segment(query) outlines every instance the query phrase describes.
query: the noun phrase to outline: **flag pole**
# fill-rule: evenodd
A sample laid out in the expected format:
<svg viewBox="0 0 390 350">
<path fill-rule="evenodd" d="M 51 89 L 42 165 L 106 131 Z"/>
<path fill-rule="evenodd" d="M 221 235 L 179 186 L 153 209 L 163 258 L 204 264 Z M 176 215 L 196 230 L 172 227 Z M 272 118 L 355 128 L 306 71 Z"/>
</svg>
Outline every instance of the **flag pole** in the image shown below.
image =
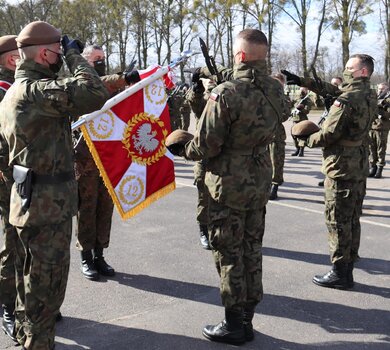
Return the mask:
<svg viewBox="0 0 390 350">
<path fill-rule="evenodd" d="M 85 115 L 81 116 L 76 122 L 72 123 L 71 128 L 72 130 L 76 130 L 86 123 L 110 109 L 118 103 L 123 100 L 149 85 L 154 81 L 160 78 L 166 74 L 172 69 L 181 63 L 185 63 L 190 57 L 197 53 L 190 50 L 182 52 L 180 56 L 171 62 L 168 66 L 160 67 L 157 71 L 146 78 L 140 81 L 108 100 L 106 102 L 101 109 Z"/>
</svg>

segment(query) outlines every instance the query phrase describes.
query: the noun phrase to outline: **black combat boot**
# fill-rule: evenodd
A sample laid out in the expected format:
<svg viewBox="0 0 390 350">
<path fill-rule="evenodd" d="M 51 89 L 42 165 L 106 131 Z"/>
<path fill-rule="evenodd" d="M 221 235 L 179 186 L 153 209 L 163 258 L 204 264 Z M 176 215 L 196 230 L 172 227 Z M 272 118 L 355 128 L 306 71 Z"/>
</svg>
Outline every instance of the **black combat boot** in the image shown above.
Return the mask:
<svg viewBox="0 0 390 350">
<path fill-rule="evenodd" d="M 297 147 L 295 152 L 290 155 L 292 156 L 298 156 L 300 150 L 299 146 L 298 149 Z"/>
<path fill-rule="evenodd" d="M 300 157 L 304 157 L 304 147 L 300 147 L 299 150 L 298 156 Z"/>
<path fill-rule="evenodd" d="M 382 176 L 383 166 L 378 166 L 376 172 L 374 176 L 374 178 L 382 178 Z"/>
<path fill-rule="evenodd" d="M 252 322 L 254 316 L 255 308 L 254 306 L 248 306 L 244 308 L 243 317 L 243 323 L 246 341 L 252 341 L 254 338 L 254 334 Z"/>
<path fill-rule="evenodd" d="M 323 275 L 316 275 L 313 279 L 313 283 L 320 286 L 325 287 L 339 289 L 347 289 L 352 288 L 348 282 L 347 275 L 347 263 L 336 263 L 331 270 L 327 273 Z"/>
<path fill-rule="evenodd" d="M 246 339 L 243 324 L 243 312 L 229 309 L 225 309 L 225 319 L 220 323 L 216 325 L 209 325 L 205 326 L 202 333 L 204 337 L 212 341 L 221 342 L 235 345 L 239 345 L 245 343 Z"/>
<path fill-rule="evenodd" d="M 323 180 L 319 182 L 318 183 L 319 188 L 320 187 L 324 187 L 324 180 Z"/>
<path fill-rule="evenodd" d="M 3 314 L 2 329 L 7 336 L 11 338 L 14 342 L 18 342 L 16 338 L 15 329 L 15 320 L 14 309 L 15 309 L 14 305 L 2 305 L 3 310 Z"/>
<path fill-rule="evenodd" d="M 269 199 L 272 200 L 274 200 L 278 198 L 277 193 L 278 189 L 278 185 L 274 184 L 272 184 L 271 188 L 270 195 Z"/>
<path fill-rule="evenodd" d="M 379 168 L 375 165 L 371 164 L 371 165 L 369 169 L 369 173 L 368 177 L 373 177 L 375 176 L 377 172 L 377 168 Z"/>
<path fill-rule="evenodd" d="M 92 280 L 94 281 L 99 279 L 99 274 L 94 264 L 92 252 L 93 251 L 89 250 L 87 251 L 82 251 L 81 254 L 82 261 L 81 264 L 81 269 L 83 274 L 87 279 Z"/>
<path fill-rule="evenodd" d="M 354 263 L 353 262 L 349 262 L 347 266 L 347 281 L 349 288 L 352 288 L 354 286 L 353 271 L 354 267 Z"/>
<path fill-rule="evenodd" d="M 211 250 L 211 248 L 209 242 L 208 228 L 207 225 L 201 225 L 200 223 L 199 227 L 200 231 L 200 241 L 202 248 L 207 250 Z"/>
<path fill-rule="evenodd" d="M 94 251 L 94 264 L 97 270 L 101 275 L 106 276 L 113 276 L 115 275 L 115 271 L 105 260 L 103 256 L 103 248 L 95 248 Z"/>
</svg>

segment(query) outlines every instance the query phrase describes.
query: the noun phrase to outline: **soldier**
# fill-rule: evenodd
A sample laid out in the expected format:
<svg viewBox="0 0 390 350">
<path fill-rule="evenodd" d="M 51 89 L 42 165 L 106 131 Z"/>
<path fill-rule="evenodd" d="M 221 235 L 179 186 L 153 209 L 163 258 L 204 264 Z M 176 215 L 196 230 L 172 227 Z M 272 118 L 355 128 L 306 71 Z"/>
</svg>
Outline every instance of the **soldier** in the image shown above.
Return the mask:
<svg viewBox="0 0 390 350">
<path fill-rule="evenodd" d="M 305 87 L 301 87 L 300 90 L 299 100 L 295 103 L 291 118 L 294 125 L 304 120 L 308 120 L 307 116 L 312 108 L 313 104 L 312 100 L 310 99 L 309 90 Z M 304 144 L 302 141 L 298 141 L 296 137 L 293 137 L 294 143 L 296 148 L 295 152 L 290 155 L 295 156 L 304 157 Z"/>
<path fill-rule="evenodd" d="M 378 85 L 377 89 L 378 99 L 378 114 L 373 122 L 369 133 L 370 141 L 369 145 L 370 157 L 369 161 L 370 161 L 369 177 L 380 178 L 382 177 L 382 172 L 385 165 L 385 160 L 387 144 L 390 126 L 390 97 L 389 84 L 385 82 Z"/>
<path fill-rule="evenodd" d="M 11 188 L 13 183 L 12 174 L 12 170 L 8 165 L 8 146 L 4 144 L 5 140 L 0 137 L 0 207 L 3 231 L 4 244 L 0 252 L 0 298 L 3 310 L 3 315 L 2 328 L 6 335 L 16 342 L 15 333 L 15 319 L 14 314 L 16 298 L 15 259 L 15 247 L 18 237 L 15 228 L 9 223 L 10 199 Z M 3 99 L 5 94 L 14 82 L 14 75 L 16 67 L 16 60 L 20 59 L 15 39 L 17 35 L 7 35 L 0 37 L 0 101 Z"/>
<path fill-rule="evenodd" d="M 181 122 L 179 127 L 183 130 L 188 131 L 188 129 L 190 125 L 190 120 L 191 108 L 186 98 L 187 93 L 188 89 L 187 85 L 184 85 L 181 90 L 182 102 L 182 103 L 179 109 Z"/>
<path fill-rule="evenodd" d="M 370 78 L 374 69 L 373 58 L 367 55 L 359 54 L 350 57 L 346 64 L 343 75 L 344 81 L 340 88 L 338 96 L 330 109 L 329 114 L 322 126 L 321 130 L 308 137 L 305 143 L 310 147 L 323 147 L 323 172 L 326 176 L 325 183 L 325 214 L 326 222 L 329 233 L 328 237 L 331 259 L 333 266 L 329 272 L 323 275 L 316 275 L 312 280 L 318 286 L 343 289 L 353 288 L 353 271 L 354 263 L 358 258 L 358 251 L 360 243 L 360 218 L 362 211 L 362 205 L 365 194 L 368 164 L 364 141 L 367 137 L 370 126 L 377 109 L 377 100 L 375 94 L 370 88 Z"/>
<path fill-rule="evenodd" d="M 16 310 L 16 338 L 24 349 L 54 349 L 55 320 L 64 298 L 68 275 L 70 258 L 70 245 L 72 230 L 72 217 L 77 211 L 77 184 L 74 177 L 70 118 L 82 114 L 89 113 L 101 107 L 108 95 L 107 91 L 93 68 L 80 55 L 81 43 L 76 40 L 62 39 L 63 52 L 60 45 L 61 32 L 47 22 L 35 21 L 23 28 L 16 39 L 21 59 L 18 64 L 15 74 L 15 81 L 0 104 L 0 120 L 3 136 L 6 140 L 9 148 L 9 165 L 13 167 L 13 177 L 16 182 L 12 185 L 9 222 L 16 227 L 18 238 L 16 249 L 17 299 Z M 61 68 L 63 54 L 70 71 L 74 74 L 72 78 L 58 79 L 57 73 Z"/>
<path fill-rule="evenodd" d="M 194 184 L 196 185 L 198 192 L 197 215 L 197 221 L 199 226 L 200 238 L 201 247 L 208 250 L 210 249 L 208 235 L 208 191 L 205 185 L 206 164 L 206 160 L 200 160 L 195 163 L 194 170 Z M 203 111 L 206 105 L 208 96 L 205 93 L 205 89 L 201 79 L 199 76 L 199 70 L 193 74 L 192 80 L 193 84 L 186 96 L 186 100 L 191 108 L 196 120 L 196 128 L 198 128 L 198 124 Z"/>
<path fill-rule="evenodd" d="M 283 184 L 284 180 L 283 175 L 283 168 L 284 168 L 286 137 L 285 129 L 282 123 L 288 120 L 289 114 L 285 114 L 283 117 L 282 122 L 279 123 L 276 131 L 274 139 L 269 146 L 270 153 L 272 164 L 272 185 L 270 195 L 270 200 L 275 200 L 277 196 L 278 187 Z M 280 82 L 283 88 L 285 84 L 285 76 L 279 73 L 272 76 Z M 285 96 L 285 103 L 290 109 L 291 101 L 287 94 Z"/>
<path fill-rule="evenodd" d="M 75 147 L 75 167 L 76 179 L 78 183 L 79 201 L 76 235 L 77 239 L 76 248 L 81 251 L 81 270 L 84 276 L 90 280 L 98 280 L 100 275 L 107 276 L 115 276 L 115 271 L 105 260 L 102 250 L 108 248 L 109 244 L 112 218 L 114 205 L 97 167 L 89 150 L 84 139 L 79 135 L 77 143 Z M 97 45 L 90 45 L 85 48 L 82 55 L 100 76 L 111 96 L 124 89 L 126 85 L 126 78 L 128 78 L 130 73 L 126 75 L 121 74 L 106 75 L 105 57 L 103 49 Z"/>
<path fill-rule="evenodd" d="M 267 146 L 273 138 L 277 125 L 281 120 L 283 112 L 280 101 L 284 99 L 281 84 L 268 76 L 266 63 L 267 47 L 267 39 L 261 31 L 253 29 L 246 29 L 239 33 L 234 44 L 234 57 L 233 80 L 223 83 L 212 90 L 193 140 L 177 150 L 176 154 L 183 154 L 188 159 L 196 160 L 207 159 L 207 168 L 205 183 L 209 192 L 209 229 L 210 241 L 217 269 L 221 279 L 220 290 L 223 304 L 225 308 L 225 319 L 216 326 L 208 325 L 203 330 L 203 335 L 210 340 L 235 344 L 241 344 L 254 338 L 252 322 L 256 305 L 261 301 L 263 293 L 262 282 L 262 242 L 264 231 L 265 208 L 269 195 L 272 173 L 270 155 Z"/>
</svg>

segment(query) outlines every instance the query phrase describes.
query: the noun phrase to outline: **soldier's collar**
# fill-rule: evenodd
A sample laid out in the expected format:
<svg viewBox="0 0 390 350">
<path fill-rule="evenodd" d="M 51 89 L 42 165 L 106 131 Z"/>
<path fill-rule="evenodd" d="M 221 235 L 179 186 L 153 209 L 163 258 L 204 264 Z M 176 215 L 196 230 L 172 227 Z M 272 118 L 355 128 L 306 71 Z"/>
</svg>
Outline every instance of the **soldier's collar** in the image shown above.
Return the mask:
<svg viewBox="0 0 390 350">
<path fill-rule="evenodd" d="M 254 61 L 242 62 L 234 65 L 233 70 L 233 76 L 235 79 L 240 78 L 248 78 L 253 79 L 254 75 L 268 75 L 267 68 L 267 64 L 265 60 L 258 60 Z"/>
<path fill-rule="evenodd" d="M 14 81 L 15 71 L 13 71 L 3 66 L 0 66 L 0 72 L 1 76 L 7 80 L 8 81 L 12 82 Z"/>
<path fill-rule="evenodd" d="M 50 78 L 54 79 L 58 76 L 47 67 L 42 65 L 30 59 L 25 60 L 20 60 L 18 64 L 17 63 L 17 68 L 15 74 L 15 79 L 27 77 L 30 79 L 34 79 L 38 80 L 44 78 Z"/>
</svg>

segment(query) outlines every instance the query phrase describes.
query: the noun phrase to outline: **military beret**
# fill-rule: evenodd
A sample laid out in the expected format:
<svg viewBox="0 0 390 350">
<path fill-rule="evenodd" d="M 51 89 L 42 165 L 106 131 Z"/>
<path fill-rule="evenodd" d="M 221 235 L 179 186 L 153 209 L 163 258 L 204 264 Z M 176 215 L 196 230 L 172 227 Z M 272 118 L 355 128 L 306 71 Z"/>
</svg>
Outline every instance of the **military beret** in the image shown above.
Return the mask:
<svg viewBox="0 0 390 350">
<path fill-rule="evenodd" d="M 319 126 L 313 122 L 308 120 L 305 120 L 298 123 L 293 126 L 291 132 L 293 136 L 301 137 L 308 136 L 320 130 Z"/>
<path fill-rule="evenodd" d="M 61 31 L 50 24 L 46 22 L 42 21 L 36 21 L 30 23 L 22 29 L 16 39 L 18 48 L 29 46 L 50 44 L 60 42 L 61 38 Z"/>
<path fill-rule="evenodd" d="M 194 136 L 190 133 L 180 129 L 176 129 L 178 130 L 173 131 L 166 139 L 165 143 L 167 147 L 168 147 L 174 144 L 178 144 L 185 145 L 187 142 L 192 140 Z"/>
<path fill-rule="evenodd" d="M 15 40 L 17 36 L 15 35 L 6 35 L 0 37 L 0 54 L 2 54 L 10 51 L 17 50 L 17 45 Z"/>
</svg>

